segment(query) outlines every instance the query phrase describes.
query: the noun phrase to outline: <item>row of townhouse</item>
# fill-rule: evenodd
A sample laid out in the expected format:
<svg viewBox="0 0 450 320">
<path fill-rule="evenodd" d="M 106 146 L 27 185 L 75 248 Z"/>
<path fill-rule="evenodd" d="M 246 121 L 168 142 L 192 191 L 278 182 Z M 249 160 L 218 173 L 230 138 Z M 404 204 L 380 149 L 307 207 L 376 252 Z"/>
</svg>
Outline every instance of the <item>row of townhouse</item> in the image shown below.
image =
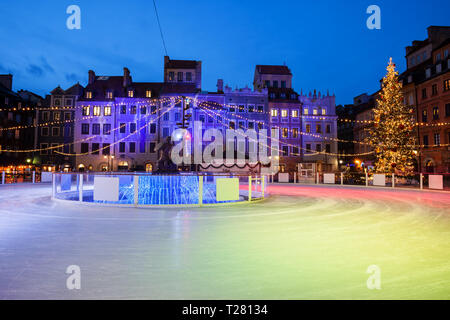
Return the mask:
<svg viewBox="0 0 450 320">
<path fill-rule="evenodd" d="M 194 121 L 202 122 L 203 131 L 214 127 L 225 133 L 225 129 L 262 130 L 279 129 L 280 162 L 281 170 L 298 170 L 302 163 L 310 163 L 320 170 L 333 170 L 336 166 L 337 144 L 335 140 L 337 133 L 334 99 L 334 95 L 298 94 L 291 88 L 292 74 L 287 66 L 256 66 L 253 89 L 248 88 L 234 89 L 223 85 L 223 80 L 218 79 L 216 91 L 210 92 L 201 90 L 201 61 L 187 60 L 174 60 L 164 57 L 164 82 L 134 82 L 127 67 L 121 76 L 96 75 L 91 69 L 88 74 L 88 83 L 85 88 L 78 84 L 66 90 L 57 87 L 46 99 L 48 110 L 42 110 L 38 118 L 43 125 L 39 127 L 38 145 L 41 150 L 42 163 L 50 170 L 87 170 L 98 171 L 121 170 L 154 170 L 159 156 L 157 149 L 158 144 L 180 127 L 184 113 L 192 114 L 187 129 L 192 133 Z M 64 146 L 48 150 L 48 146 Z M 61 120 L 45 126 L 57 118 Z M 202 141 L 203 146 L 210 142 Z M 191 141 L 193 145 L 201 142 Z M 190 110 L 183 111 L 188 105 Z M 249 147 L 247 141 L 246 152 Z"/>
</svg>

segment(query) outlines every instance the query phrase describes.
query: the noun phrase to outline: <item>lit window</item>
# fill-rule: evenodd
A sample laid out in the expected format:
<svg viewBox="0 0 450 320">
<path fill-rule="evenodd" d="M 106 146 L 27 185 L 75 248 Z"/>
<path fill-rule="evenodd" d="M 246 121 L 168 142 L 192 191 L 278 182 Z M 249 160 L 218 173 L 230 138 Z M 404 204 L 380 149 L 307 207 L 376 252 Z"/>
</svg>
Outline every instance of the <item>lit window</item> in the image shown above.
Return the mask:
<svg viewBox="0 0 450 320">
<path fill-rule="evenodd" d="M 308 108 L 304 108 L 304 115 L 308 115 L 309 113 L 309 112 Z"/>
<path fill-rule="evenodd" d="M 85 116 L 89 116 L 90 114 L 90 107 L 88 106 L 84 106 L 82 110 L 82 115 Z"/>
<path fill-rule="evenodd" d="M 129 90 L 128 93 L 128 97 L 132 98 L 134 95 L 134 91 L 133 90 Z"/>
<path fill-rule="evenodd" d="M 288 128 L 282 128 L 282 136 L 283 138 L 287 138 L 288 136 Z"/>
<path fill-rule="evenodd" d="M 293 118 L 297 118 L 298 116 L 298 110 L 292 110 L 292 116 Z"/>
<path fill-rule="evenodd" d="M 326 115 L 326 109 L 322 109 L 322 115 Z"/>
<path fill-rule="evenodd" d="M 278 110 L 276 109 L 271 109 L 271 116 L 273 117 L 277 117 L 278 115 Z"/>
<path fill-rule="evenodd" d="M 284 109 L 281 111 L 282 118 L 283 117 L 284 118 L 288 116 L 288 111 Z"/>
<path fill-rule="evenodd" d="M 313 110 L 313 115 L 317 115 L 318 114 L 318 110 L 316 109 Z"/>
<path fill-rule="evenodd" d="M 148 98 L 152 97 L 152 93 L 151 90 L 147 90 L 146 93 L 146 97 Z"/>
<path fill-rule="evenodd" d="M 113 93 L 110 91 L 108 91 L 107 94 L 107 99 L 112 99 L 113 97 Z"/>
<path fill-rule="evenodd" d="M 106 116 L 110 116 L 111 114 L 111 107 L 109 106 L 105 106 L 104 109 L 104 115 Z"/>
<path fill-rule="evenodd" d="M 292 138 L 298 138 L 298 128 L 293 128 L 292 131 Z"/>
<path fill-rule="evenodd" d="M 100 106 L 94 106 L 93 109 L 93 115 L 96 116 L 100 116 L 101 109 Z"/>
<path fill-rule="evenodd" d="M 306 132 L 309 133 L 311 132 L 311 125 L 310 124 L 306 124 Z"/>
<path fill-rule="evenodd" d="M 87 91 L 86 94 L 86 98 L 88 99 L 92 99 L 92 92 L 91 91 Z"/>
</svg>

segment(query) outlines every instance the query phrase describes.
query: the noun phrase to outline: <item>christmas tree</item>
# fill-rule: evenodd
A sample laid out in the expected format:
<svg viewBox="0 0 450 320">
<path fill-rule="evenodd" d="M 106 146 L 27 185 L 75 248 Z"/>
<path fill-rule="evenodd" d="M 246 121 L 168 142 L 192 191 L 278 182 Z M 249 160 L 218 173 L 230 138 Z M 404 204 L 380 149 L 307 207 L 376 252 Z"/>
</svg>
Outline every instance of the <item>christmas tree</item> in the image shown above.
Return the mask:
<svg viewBox="0 0 450 320">
<path fill-rule="evenodd" d="M 413 132 L 414 126 L 414 120 L 412 108 L 404 103 L 402 91 L 402 84 L 398 80 L 398 73 L 395 69 L 395 65 L 390 58 L 387 68 L 387 73 L 382 82 L 382 90 L 376 106 L 374 109 L 374 126 L 369 129 L 369 135 L 367 141 L 374 149 L 376 160 L 375 165 L 376 171 L 382 173 L 393 172 L 407 174 L 413 171 L 413 164 L 415 144 L 415 140 Z"/>
</svg>

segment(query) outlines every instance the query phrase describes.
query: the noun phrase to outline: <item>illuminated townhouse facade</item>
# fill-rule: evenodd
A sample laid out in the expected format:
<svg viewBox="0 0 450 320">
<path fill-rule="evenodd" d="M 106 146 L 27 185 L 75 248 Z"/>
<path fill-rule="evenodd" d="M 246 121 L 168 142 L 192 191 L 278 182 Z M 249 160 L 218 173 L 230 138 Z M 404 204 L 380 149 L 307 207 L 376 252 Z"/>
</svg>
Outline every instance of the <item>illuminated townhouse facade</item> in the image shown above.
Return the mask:
<svg viewBox="0 0 450 320">
<path fill-rule="evenodd" d="M 69 171 L 74 169 L 75 163 L 75 157 L 73 154 L 75 149 L 74 140 L 74 128 L 77 120 L 75 113 L 75 109 L 77 101 L 83 94 L 84 88 L 78 83 L 65 90 L 59 86 L 54 89 L 45 98 L 42 108 L 36 110 L 36 117 L 38 125 L 35 129 L 35 148 L 39 150 L 39 161 L 44 171 Z M 62 146 L 56 149 L 51 147 Z"/>
<path fill-rule="evenodd" d="M 450 167 L 450 58 L 449 54 L 450 48 L 450 27 L 431 26 L 427 28 L 428 38 L 421 41 L 413 41 L 411 46 L 406 47 L 406 54 L 407 70 L 399 76 L 403 84 L 403 91 L 405 103 L 411 107 L 419 125 L 415 130 L 419 146 L 418 151 L 418 171 L 433 173 L 450 173 Z"/>
</svg>

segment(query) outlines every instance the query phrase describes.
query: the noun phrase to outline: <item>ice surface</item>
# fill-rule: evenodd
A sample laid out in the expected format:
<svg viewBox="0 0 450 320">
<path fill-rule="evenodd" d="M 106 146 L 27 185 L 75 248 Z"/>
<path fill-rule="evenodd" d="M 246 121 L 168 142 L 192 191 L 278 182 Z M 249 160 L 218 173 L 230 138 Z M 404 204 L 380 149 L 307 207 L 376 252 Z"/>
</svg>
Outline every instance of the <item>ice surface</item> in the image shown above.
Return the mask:
<svg viewBox="0 0 450 320">
<path fill-rule="evenodd" d="M 273 195 L 266 201 L 249 204 L 235 204 L 228 207 L 188 209 L 140 209 L 100 207 L 50 201 L 51 185 L 0 185 L 0 299 L 120 299 L 124 298 L 173 299 L 383 299 L 450 298 L 450 197 L 448 193 L 336 187 L 271 185 L 267 190 Z M 65 269 L 70 265 L 78 265 L 81 269 L 81 290 L 67 290 Z M 369 290 L 366 286 L 368 266 L 374 264 L 381 268 L 381 290 Z"/>
</svg>

